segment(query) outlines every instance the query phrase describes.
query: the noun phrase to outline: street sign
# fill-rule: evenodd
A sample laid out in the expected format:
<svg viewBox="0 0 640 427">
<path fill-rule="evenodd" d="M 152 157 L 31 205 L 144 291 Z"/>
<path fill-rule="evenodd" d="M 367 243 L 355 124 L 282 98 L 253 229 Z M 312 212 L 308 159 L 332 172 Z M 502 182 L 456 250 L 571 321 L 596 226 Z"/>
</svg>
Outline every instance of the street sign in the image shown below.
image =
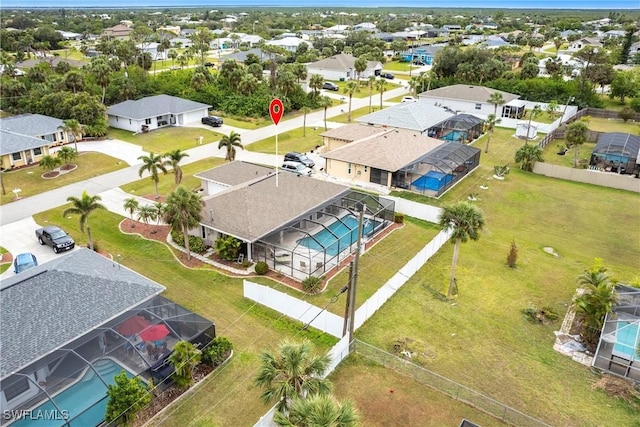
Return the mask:
<svg viewBox="0 0 640 427">
<path fill-rule="evenodd" d="M 282 102 L 278 99 L 277 98 L 272 100 L 269 106 L 269 113 L 271 118 L 275 125 L 278 125 L 279 122 L 282 117 L 284 110 Z"/>
</svg>

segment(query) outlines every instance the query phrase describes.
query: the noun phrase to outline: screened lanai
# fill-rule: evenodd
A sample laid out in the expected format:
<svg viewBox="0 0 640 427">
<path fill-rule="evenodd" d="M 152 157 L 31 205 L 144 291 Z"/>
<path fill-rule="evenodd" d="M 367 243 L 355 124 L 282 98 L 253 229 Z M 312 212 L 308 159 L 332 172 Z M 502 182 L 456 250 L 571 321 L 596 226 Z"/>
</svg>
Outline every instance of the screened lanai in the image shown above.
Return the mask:
<svg viewBox="0 0 640 427">
<path fill-rule="evenodd" d="M 483 131 L 484 121 L 477 117 L 467 114 L 458 114 L 428 129 L 428 136 L 440 139 L 447 141 L 463 143 L 469 143 L 481 135 Z"/>
<path fill-rule="evenodd" d="M 107 401 L 107 386 L 115 383 L 114 376 L 123 371 L 130 377 L 139 376 L 144 381 L 153 376 L 155 385 L 164 386 L 167 382 L 165 377 L 173 372 L 165 362 L 177 342 L 182 340 L 192 342 L 202 349 L 215 337 L 215 327 L 212 322 L 160 296 L 155 297 L 123 313 L 66 344 L 62 345 L 34 362 L 3 379 L 1 383 L 2 395 L 2 408 L 16 411 L 27 410 L 37 413 L 62 414 L 59 419 L 47 420 L 48 424 L 42 424 L 43 420 L 27 417 L 17 420 L 3 418 L 2 425 L 14 421 L 11 425 L 17 427 L 46 425 L 51 426 L 96 426 L 104 419 Z M 77 321 L 82 322 L 80 314 Z"/>
<path fill-rule="evenodd" d="M 603 134 L 599 138 L 590 158 L 590 165 L 609 172 L 626 173 L 631 174 L 636 173 L 640 166 L 638 159 L 640 155 L 640 136 L 632 135 L 627 133 L 615 132 Z"/>
<path fill-rule="evenodd" d="M 640 383 L 640 289 L 618 284 L 616 290 L 618 301 L 612 313 L 607 314 L 600 339 L 593 362 L 593 366 L 617 375 L 632 379 Z"/>
<path fill-rule="evenodd" d="M 295 278 L 302 279 L 311 276 L 319 277 L 336 266 L 355 251 L 358 237 L 359 206 L 363 206 L 362 240 L 366 243 L 387 227 L 393 223 L 395 211 L 395 202 L 375 195 L 351 191 L 340 198 L 327 202 L 314 211 L 290 221 L 283 227 L 252 244 L 252 251 L 255 261 L 265 261 L 273 269 Z"/>
<path fill-rule="evenodd" d="M 417 161 L 393 174 L 393 185 L 433 197 L 439 197 L 456 183 L 479 165 L 480 150 L 474 147 L 454 142 L 450 142 L 439 146 Z"/>
</svg>

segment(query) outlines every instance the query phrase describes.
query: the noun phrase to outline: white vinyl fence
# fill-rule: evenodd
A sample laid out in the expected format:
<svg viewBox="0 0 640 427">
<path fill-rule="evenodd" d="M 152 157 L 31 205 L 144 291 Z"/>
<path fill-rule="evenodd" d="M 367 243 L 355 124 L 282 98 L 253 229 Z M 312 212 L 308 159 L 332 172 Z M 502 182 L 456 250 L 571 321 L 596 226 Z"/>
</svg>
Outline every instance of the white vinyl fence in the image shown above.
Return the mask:
<svg viewBox="0 0 640 427">
<path fill-rule="evenodd" d="M 397 197 L 385 195 L 384 198 L 393 200 L 395 204 L 395 211 L 408 216 L 438 224 L 438 218 L 442 209 L 438 207 L 425 204 Z"/>
</svg>

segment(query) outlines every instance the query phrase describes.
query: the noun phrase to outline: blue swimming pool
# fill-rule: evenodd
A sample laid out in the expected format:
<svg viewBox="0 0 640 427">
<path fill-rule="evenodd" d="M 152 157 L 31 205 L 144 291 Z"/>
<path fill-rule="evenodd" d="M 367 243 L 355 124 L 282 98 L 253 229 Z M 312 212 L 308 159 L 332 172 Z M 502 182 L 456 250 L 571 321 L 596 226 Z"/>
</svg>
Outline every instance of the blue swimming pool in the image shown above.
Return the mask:
<svg viewBox="0 0 640 427">
<path fill-rule="evenodd" d="M 297 241 L 298 243 L 311 249 L 321 252 L 325 250 L 328 255 L 335 255 L 344 250 L 357 241 L 358 218 L 352 215 L 346 215 L 328 225 L 326 229 L 322 229 L 311 237 L 306 237 Z M 371 232 L 381 222 L 368 219 L 363 220 L 363 231 L 365 235 Z"/>
<path fill-rule="evenodd" d="M 61 392 L 52 397 L 58 407 L 57 408 L 49 401 L 33 409 L 31 413 L 31 418 L 24 418 L 12 424 L 11 427 L 58 427 L 64 425 L 65 421 L 58 419 L 37 419 L 39 414 L 57 414 L 57 409 L 68 412 L 68 418 L 72 427 L 82 427 L 95 426 L 104 420 L 107 402 L 106 392 L 108 388 L 90 368 L 79 381 Z M 96 369 L 108 384 L 115 384 L 114 377 L 123 369 L 130 378 L 135 376 L 111 359 L 102 359 L 93 363 Z"/>
<path fill-rule="evenodd" d="M 450 174 L 446 174 L 431 170 L 426 175 L 422 176 L 411 183 L 415 187 L 422 191 L 426 190 L 437 191 L 444 187 L 453 180 L 454 176 Z"/>
<path fill-rule="evenodd" d="M 443 136 L 441 139 L 449 141 L 459 142 L 465 140 L 467 136 L 467 132 L 454 130 Z"/>
</svg>

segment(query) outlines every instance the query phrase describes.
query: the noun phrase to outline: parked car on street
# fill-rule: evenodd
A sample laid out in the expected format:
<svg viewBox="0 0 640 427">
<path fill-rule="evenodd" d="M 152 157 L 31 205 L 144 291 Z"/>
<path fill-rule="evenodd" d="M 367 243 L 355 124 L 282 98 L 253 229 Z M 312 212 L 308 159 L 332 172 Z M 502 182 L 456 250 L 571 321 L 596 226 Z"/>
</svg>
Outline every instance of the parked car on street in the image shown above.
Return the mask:
<svg viewBox="0 0 640 427">
<path fill-rule="evenodd" d="M 406 102 L 414 102 L 417 100 L 412 96 L 404 96 L 401 102 L 405 103 Z"/>
<path fill-rule="evenodd" d="M 38 265 L 37 257 L 31 253 L 23 253 L 18 255 L 17 255 L 14 261 L 14 271 L 16 274 L 34 267 Z"/>
<path fill-rule="evenodd" d="M 48 226 L 36 230 L 35 233 L 36 237 L 41 245 L 47 245 L 53 248 L 54 253 L 57 253 L 73 249 L 75 246 L 74 240 L 63 230 L 56 226 Z"/>
<path fill-rule="evenodd" d="M 312 170 L 303 164 L 301 163 L 289 161 L 285 161 L 281 168 L 284 171 L 291 172 L 300 175 L 311 176 Z"/>
<path fill-rule="evenodd" d="M 332 82 L 324 82 L 322 88 L 327 90 L 338 91 L 339 89 L 338 85 Z"/>
<path fill-rule="evenodd" d="M 386 79 L 392 80 L 396 77 L 391 73 L 385 72 L 386 73 L 381 73 L 380 76 Z"/>
<path fill-rule="evenodd" d="M 216 116 L 204 116 L 206 117 L 202 117 L 201 122 L 203 124 L 209 125 L 213 127 L 218 127 L 222 126 L 223 122 L 223 118 Z"/>
<path fill-rule="evenodd" d="M 314 169 L 312 168 L 316 165 L 315 164 L 309 157 L 304 154 L 296 152 L 290 152 L 286 154 L 285 153 L 284 160 L 287 161 L 291 161 L 301 163 L 308 167 L 309 168 Z"/>
</svg>

